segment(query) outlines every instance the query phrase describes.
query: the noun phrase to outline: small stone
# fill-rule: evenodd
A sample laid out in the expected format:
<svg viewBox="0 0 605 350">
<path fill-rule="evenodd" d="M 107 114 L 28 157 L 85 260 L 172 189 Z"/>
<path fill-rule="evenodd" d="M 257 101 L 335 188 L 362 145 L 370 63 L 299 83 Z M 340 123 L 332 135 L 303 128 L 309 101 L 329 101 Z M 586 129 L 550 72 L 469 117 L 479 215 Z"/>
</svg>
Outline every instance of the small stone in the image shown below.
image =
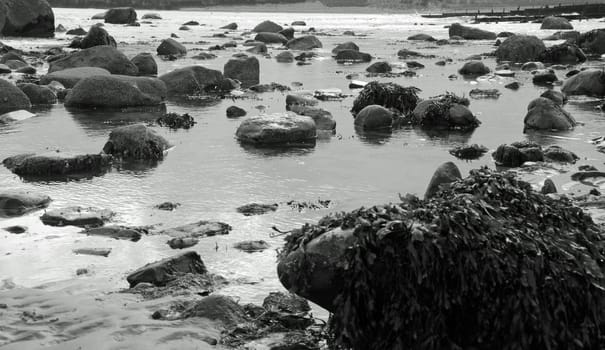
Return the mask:
<svg viewBox="0 0 605 350">
<path fill-rule="evenodd" d="M 544 182 L 544 184 L 541 189 L 541 193 L 547 195 L 545 194 L 557 193 L 557 191 L 556 187 L 554 183 L 551 179 L 546 179 Z"/>
<path fill-rule="evenodd" d="M 76 274 L 77 276 L 84 275 L 88 274 L 89 273 L 88 269 L 84 268 L 80 268 L 76 270 Z"/>
<path fill-rule="evenodd" d="M 10 233 L 15 234 L 21 234 L 26 232 L 28 228 L 25 226 L 16 225 L 14 226 L 5 227 L 4 230 Z"/>
</svg>

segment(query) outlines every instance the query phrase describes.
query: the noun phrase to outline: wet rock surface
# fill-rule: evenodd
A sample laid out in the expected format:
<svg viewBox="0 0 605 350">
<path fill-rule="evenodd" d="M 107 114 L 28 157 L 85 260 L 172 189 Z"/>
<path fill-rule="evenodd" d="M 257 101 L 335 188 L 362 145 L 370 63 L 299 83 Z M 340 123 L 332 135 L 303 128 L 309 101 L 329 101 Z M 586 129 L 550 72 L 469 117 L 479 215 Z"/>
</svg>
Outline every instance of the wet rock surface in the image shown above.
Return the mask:
<svg viewBox="0 0 605 350">
<path fill-rule="evenodd" d="M 20 216 L 29 212 L 45 208 L 49 205 L 52 199 L 48 196 L 33 192 L 18 190 L 9 190 L 5 189 L 0 192 L 0 217 L 7 217 Z"/>
<path fill-rule="evenodd" d="M 284 114 L 277 114 L 273 115 L 259 116 L 249 118 L 243 121 L 238 128 L 236 132 L 236 136 L 240 142 L 248 144 L 259 145 L 279 145 L 288 146 L 309 144 L 314 145 L 317 134 L 315 122 L 309 117 Z"/>
<path fill-rule="evenodd" d="M 278 204 L 268 204 L 250 203 L 236 208 L 237 211 L 245 216 L 261 215 L 267 213 L 276 211 L 278 207 Z"/>
<path fill-rule="evenodd" d="M 112 165 L 112 157 L 104 154 L 89 154 L 81 155 L 69 153 L 57 152 L 50 152 L 39 154 L 23 154 L 10 157 L 3 160 L 4 166 L 14 173 L 20 176 L 33 179 L 57 179 L 83 176 L 103 174 Z"/>
<path fill-rule="evenodd" d="M 151 129 L 142 124 L 137 124 L 116 128 L 110 132 L 109 139 L 103 148 L 104 152 L 118 158 L 129 160 L 140 160 L 156 161 L 164 159 L 164 153 L 170 146 L 169 142 L 164 138 Z"/>
<path fill-rule="evenodd" d="M 159 231 L 158 234 L 166 235 L 177 238 L 200 238 L 228 234 L 232 229 L 232 227 L 226 223 L 213 221 L 201 220 L 200 221 L 180 226 Z"/>
<path fill-rule="evenodd" d="M 45 212 L 39 219 L 46 225 L 53 226 L 64 226 L 93 227 L 103 226 L 107 222 L 114 216 L 114 213 L 109 210 L 90 207 L 67 207 L 69 208 L 50 210 Z"/>
<path fill-rule="evenodd" d="M 112 74 L 116 74 L 136 76 L 138 73 L 138 69 L 124 54 L 113 47 L 104 45 L 106 46 L 96 46 L 69 54 L 64 57 L 51 61 L 48 73 L 51 73 L 71 68 L 86 67 L 96 67 L 105 69 Z"/>
<path fill-rule="evenodd" d="M 93 236 L 98 236 L 111 238 L 121 240 L 128 240 L 133 242 L 137 242 L 141 239 L 143 235 L 147 235 L 148 231 L 146 228 L 140 227 L 110 226 L 101 227 L 89 228 L 80 233 Z"/>
<path fill-rule="evenodd" d="M 203 275 L 208 272 L 200 256 L 196 252 L 190 251 L 167 258 L 144 266 L 128 275 L 127 280 L 131 288 L 135 287 L 140 283 L 148 283 L 157 286 L 163 286 L 183 275 L 188 274 L 198 274 Z"/>
</svg>

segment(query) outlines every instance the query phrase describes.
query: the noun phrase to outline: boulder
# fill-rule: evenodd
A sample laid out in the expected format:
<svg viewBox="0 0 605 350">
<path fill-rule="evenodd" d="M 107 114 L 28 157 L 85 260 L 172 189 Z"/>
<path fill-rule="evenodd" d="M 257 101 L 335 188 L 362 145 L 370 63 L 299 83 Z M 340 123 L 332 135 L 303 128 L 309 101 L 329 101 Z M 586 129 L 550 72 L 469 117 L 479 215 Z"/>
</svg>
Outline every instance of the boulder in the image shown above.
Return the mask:
<svg viewBox="0 0 605 350">
<path fill-rule="evenodd" d="M 237 30 L 238 28 L 238 27 L 237 23 L 233 23 L 235 22 L 228 24 L 224 26 L 220 27 L 220 29 L 233 30 Z"/>
<path fill-rule="evenodd" d="M 579 47 L 574 44 L 566 43 L 568 42 L 557 45 L 551 46 L 547 48 L 540 54 L 538 58 L 541 62 L 559 64 L 575 64 L 583 62 L 587 59 L 583 51 Z"/>
<path fill-rule="evenodd" d="M 131 59 L 131 61 L 138 69 L 138 76 L 156 76 L 158 72 L 158 69 L 156 61 L 150 53 L 140 53 Z"/>
<path fill-rule="evenodd" d="M 337 55 L 340 51 L 347 50 L 359 51 L 359 47 L 353 42 L 347 42 L 339 44 L 332 50 L 332 54 Z"/>
<path fill-rule="evenodd" d="M 490 70 L 482 61 L 476 60 L 473 60 L 466 62 L 463 66 L 458 72 L 462 75 L 484 75 L 490 72 Z"/>
<path fill-rule="evenodd" d="M 424 199 L 427 200 L 434 196 L 438 192 L 443 188 L 451 183 L 462 179 L 460 171 L 456 165 L 452 162 L 446 162 L 437 168 L 432 177 L 430 181 L 426 191 L 424 195 Z"/>
<path fill-rule="evenodd" d="M 497 34 L 497 38 L 507 38 L 515 35 L 515 33 L 504 31 L 505 32 L 501 32 Z"/>
<path fill-rule="evenodd" d="M 316 130 L 316 125 L 312 118 L 308 117 L 288 114 L 275 114 L 252 117 L 245 120 L 241 123 L 236 132 L 236 136 L 239 142 L 256 145 L 277 145 L 281 146 L 298 145 L 309 145 L 314 144 L 317 135 Z"/>
<path fill-rule="evenodd" d="M 0 217 L 9 217 L 20 216 L 29 212 L 47 207 L 51 201 L 51 198 L 45 195 L 28 191 L 4 189 L 0 191 Z"/>
<path fill-rule="evenodd" d="M 426 41 L 433 42 L 437 41 L 435 38 L 427 34 L 416 34 L 414 35 L 410 36 L 406 39 L 408 40 L 415 41 Z"/>
<path fill-rule="evenodd" d="M 162 18 L 160 14 L 156 13 L 146 13 L 140 18 L 144 20 L 150 19 L 161 20 Z"/>
<path fill-rule="evenodd" d="M 245 88 L 259 84 L 260 70 L 260 65 L 258 59 L 255 57 L 247 57 L 243 58 L 230 59 L 224 66 L 224 77 L 240 81 L 243 88 Z"/>
<path fill-rule="evenodd" d="M 539 96 L 542 97 L 547 98 L 551 100 L 557 104 L 557 105 L 562 106 L 567 103 L 567 96 L 563 93 L 558 91 L 552 90 L 548 90 L 543 93 Z"/>
<path fill-rule="evenodd" d="M 257 33 L 266 32 L 273 33 L 277 33 L 282 30 L 283 30 L 283 27 L 271 21 L 267 20 L 257 25 L 252 31 Z"/>
<path fill-rule="evenodd" d="M 53 37 L 55 28 L 54 15 L 52 8 L 46 0 L 2 0 L 0 3 L 0 36 L 37 37 Z"/>
<path fill-rule="evenodd" d="M 412 113 L 412 120 L 414 124 L 427 128 L 442 129 L 451 129 L 466 130 L 473 129 L 480 125 L 480 122 L 467 107 L 466 105 L 454 101 L 450 101 L 447 97 L 443 97 L 420 101 Z"/>
<path fill-rule="evenodd" d="M 605 96 L 605 72 L 600 69 L 588 69 L 581 71 L 577 74 L 572 76 L 566 80 L 561 88 L 562 92 L 568 95 L 578 95 L 599 96 L 597 97 Z"/>
<path fill-rule="evenodd" d="M 19 61 L 23 63 L 27 63 L 26 62 L 18 53 L 13 51 L 10 51 L 6 53 L 0 58 L 0 63 L 4 64 L 8 62 L 9 61 Z"/>
<path fill-rule="evenodd" d="M 577 41 L 578 46 L 584 50 L 589 53 L 596 54 L 600 55 L 605 53 L 605 29 L 594 29 L 580 35 Z"/>
<path fill-rule="evenodd" d="M 522 35 L 516 35 L 509 37 L 500 45 L 496 51 L 496 56 L 499 61 L 525 62 L 537 60 L 541 53 L 546 50 L 544 43 L 538 38 L 534 36 Z"/>
<path fill-rule="evenodd" d="M 278 33 L 284 36 L 288 41 L 294 39 L 295 30 L 291 27 L 288 28 L 286 28 L 279 32 Z"/>
<path fill-rule="evenodd" d="M 146 77 L 136 77 L 112 75 L 108 76 L 95 76 L 82 79 L 73 87 L 71 92 L 67 96 L 65 102 L 65 106 L 69 107 L 90 108 L 118 108 L 135 107 L 156 106 L 164 102 L 167 95 L 167 88 L 163 81 L 156 78 Z"/>
<path fill-rule="evenodd" d="M 117 47 L 115 39 L 111 36 L 108 33 L 105 29 L 99 26 L 93 25 L 90 29 L 86 35 L 80 42 L 79 48 L 84 49 L 96 46 L 110 46 Z"/>
<path fill-rule="evenodd" d="M 323 46 L 321 42 L 318 38 L 312 35 L 307 35 L 309 36 L 304 36 L 296 38 L 291 40 L 286 43 L 287 48 L 294 50 L 304 50 L 302 51 L 311 50 L 317 48 L 322 48 Z"/>
<path fill-rule="evenodd" d="M 227 108 L 226 112 L 226 116 L 229 118 L 236 118 L 244 116 L 247 114 L 245 110 L 236 106 L 231 106 Z"/>
<path fill-rule="evenodd" d="M 15 71 L 19 69 L 27 66 L 27 64 L 21 61 L 17 60 L 10 60 L 6 62 L 6 66 L 8 66 L 11 70 L 15 70 Z"/>
<path fill-rule="evenodd" d="M 86 67 L 96 67 L 105 69 L 112 74 L 127 75 L 137 76 L 138 72 L 137 67 L 121 52 L 111 46 L 94 46 L 94 47 L 71 53 L 62 58 L 50 62 L 48 73 L 51 73 L 71 68 Z"/>
<path fill-rule="evenodd" d="M 192 59 L 203 60 L 208 60 L 212 59 L 217 58 L 217 55 L 211 53 L 205 52 L 201 52 L 196 55 L 191 57 Z"/>
<path fill-rule="evenodd" d="M 190 66 L 174 70 L 159 77 L 166 85 L 169 95 L 194 95 L 205 91 L 221 83 L 224 79 L 223 75 L 220 71 L 208 69 L 201 66 Z"/>
<path fill-rule="evenodd" d="M 397 54 L 399 58 L 401 58 L 405 59 L 411 57 L 422 57 L 423 55 L 418 52 L 406 49 L 400 49 Z M 443 61 L 443 65 L 445 65 L 445 61 Z"/>
<path fill-rule="evenodd" d="M 545 194 L 557 193 L 557 190 L 555 185 L 553 181 L 549 178 L 545 180 L 543 185 L 540 191 L 541 194 Z"/>
<path fill-rule="evenodd" d="M 125 160 L 140 160 L 153 161 L 162 160 L 164 156 L 164 152 L 172 145 L 163 137 L 157 134 L 154 130 L 149 128 L 143 124 L 135 124 L 120 127 L 113 129 L 109 135 L 109 139 L 103 147 L 103 152 Z"/>
<path fill-rule="evenodd" d="M 305 21 L 293 21 L 291 24 L 291 26 L 305 26 L 307 25 Z"/>
<path fill-rule="evenodd" d="M 279 205 L 275 203 L 273 204 L 248 203 L 250 204 L 243 205 L 235 209 L 237 212 L 243 214 L 244 216 L 248 216 L 261 215 L 276 211 Z"/>
<path fill-rule="evenodd" d="M 46 85 L 50 84 L 52 81 L 56 81 L 62 84 L 66 88 L 71 88 L 77 84 L 82 79 L 94 76 L 108 76 L 112 74 L 106 69 L 95 67 L 81 67 L 79 68 L 72 68 L 58 71 L 42 76 L 40 82 L 41 84 Z"/>
<path fill-rule="evenodd" d="M 359 111 L 355 117 L 354 123 L 356 127 L 367 131 L 374 130 L 388 129 L 392 128 L 394 116 L 393 112 L 379 105 L 370 105 L 365 107 L 360 111 Z"/>
<path fill-rule="evenodd" d="M 24 83 L 17 86 L 26 94 L 30 101 L 34 105 L 51 105 L 57 103 L 57 97 L 55 93 L 49 87 L 28 83 Z"/>
<path fill-rule="evenodd" d="M 14 111 L 31 108 L 31 103 L 28 97 L 24 92 L 14 85 L 8 81 L 0 78 L 0 115 Z"/>
<path fill-rule="evenodd" d="M 55 28 L 55 32 L 58 33 L 62 33 L 67 31 L 67 29 L 61 24 L 60 24 Z"/>
<path fill-rule="evenodd" d="M 225 223 L 212 221 L 200 220 L 200 221 L 176 227 L 163 230 L 158 233 L 160 234 L 167 235 L 171 237 L 180 238 L 200 238 L 221 235 L 227 235 L 232 230 L 231 226 Z"/>
<path fill-rule="evenodd" d="M 207 270 L 198 253 L 189 251 L 152 263 L 146 265 L 128 275 L 127 280 L 131 288 L 140 283 L 149 283 L 155 286 L 163 286 L 181 275 L 188 274 L 206 274 Z"/>
<path fill-rule="evenodd" d="M 559 31 L 554 33 L 543 39 L 544 40 L 554 41 L 559 40 L 565 40 L 569 41 L 575 44 L 580 36 L 580 33 L 577 31 Z"/>
<path fill-rule="evenodd" d="M 296 104 L 290 106 L 290 111 L 303 116 L 311 117 L 315 123 L 317 131 L 334 131 L 336 127 L 336 122 L 330 112 L 319 108 Z"/>
<path fill-rule="evenodd" d="M 263 43 L 258 43 L 260 44 L 250 45 L 253 46 L 245 51 L 251 53 L 256 54 L 266 54 L 268 51 L 267 46 Z"/>
<path fill-rule="evenodd" d="M 70 207 L 66 208 L 47 211 L 39 218 L 45 225 L 52 226 L 64 226 L 93 227 L 97 227 L 102 226 L 114 216 L 114 213 L 109 210 L 90 207 Z"/>
<path fill-rule="evenodd" d="M 527 62 L 522 65 L 521 68 L 522 71 L 528 71 L 541 70 L 546 68 L 542 62 Z"/>
<path fill-rule="evenodd" d="M 186 55 L 187 51 L 186 47 L 172 38 L 168 38 L 163 40 L 156 50 L 158 55 L 175 55 L 179 56 Z"/>
<path fill-rule="evenodd" d="M 255 36 L 254 40 L 260 42 L 267 44 L 286 44 L 289 40 L 284 36 L 278 33 L 264 32 L 260 32 Z"/>
<path fill-rule="evenodd" d="M 491 32 L 476 28 L 465 26 L 458 23 L 453 23 L 449 28 L 449 38 L 460 37 L 467 40 L 495 40 L 497 37 L 496 33 Z"/>
<path fill-rule="evenodd" d="M 376 62 L 365 69 L 369 73 L 381 74 L 388 73 L 392 71 L 392 67 L 389 63 L 384 61 L 379 61 L 381 62 Z"/>
<path fill-rule="evenodd" d="M 344 62 L 348 61 L 355 62 L 369 62 L 372 60 L 372 56 L 370 54 L 361 52 L 354 50 L 341 50 L 339 51 L 338 51 L 335 58 L 337 61 Z"/>
<path fill-rule="evenodd" d="M 294 61 L 294 55 L 289 51 L 284 51 L 275 56 L 277 62 L 284 63 L 290 63 Z"/>
<path fill-rule="evenodd" d="M 66 32 L 67 35 L 82 36 L 86 35 L 87 33 L 87 31 L 80 27 L 72 29 L 71 29 Z"/>
<path fill-rule="evenodd" d="M 508 167 L 518 167 L 528 161 L 533 162 L 544 161 L 544 155 L 540 146 L 531 142 L 517 142 L 510 145 L 500 145 L 492 155 L 497 165 Z"/>
<path fill-rule="evenodd" d="M 106 15 L 107 10 L 106 12 L 99 13 L 95 14 L 91 17 L 91 20 L 104 20 Z"/>
<path fill-rule="evenodd" d="M 104 16 L 105 23 L 118 24 L 128 24 L 136 22 L 137 18 L 137 14 L 134 8 L 130 7 L 122 7 L 118 8 L 114 8 L 107 10 Z"/>
<path fill-rule="evenodd" d="M 552 130 L 563 131 L 573 129 L 576 125 L 575 119 L 559 105 L 547 98 L 540 97 L 529 103 L 528 110 L 524 120 L 525 129 L 548 130 Z"/>
<path fill-rule="evenodd" d="M 543 19 L 540 29 L 554 30 L 558 29 L 567 30 L 572 30 L 573 26 L 571 25 L 567 19 L 562 17 L 548 16 Z"/>
<path fill-rule="evenodd" d="M 75 175 L 95 175 L 104 173 L 110 167 L 112 160 L 110 156 L 102 154 L 92 154 L 78 155 L 69 153 L 57 152 L 51 152 L 40 154 L 23 154 L 10 157 L 3 160 L 3 164 L 12 172 L 20 176 L 32 178 L 61 177 Z"/>
<path fill-rule="evenodd" d="M 575 163 L 579 158 L 577 155 L 570 151 L 562 148 L 556 145 L 553 145 L 543 150 L 545 160 L 554 162 L 567 163 Z"/>
<path fill-rule="evenodd" d="M 30 75 L 34 75 L 37 73 L 36 69 L 30 66 L 26 66 L 16 70 L 17 73 L 25 74 Z"/>
<path fill-rule="evenodd" d="M 236 249 L 250 253 L 263 251 L 264 250 L 268 249 L 270 247 L 268 243 L 263 240 L 253 240 L 249 241 L 244 241 L 236 243 L 233 247 Z"/>
<path fill-rule="evenodd" d="M 181 315 L 182 318 L 191 318 L 191 317 L 207 319 L 221 324 L 223 328 L 234 329 L 239 325 L 246 324 L 249 319 L 246 313 L 246 309 L 241 305 L 234 298 L 226 296 L 213 294 L 195 302 L 184 310 Z M 296 349 L 296 347 L 276 347 L 272 346 L 271 349 L 277 350 L 282 349 Z"/>
<path fill-rule="evenodd" d="M 290 111 L 293 106 L 314 106 L 318 105 L 319 101 L 315 98 L 314 97 L 309 95 L 295 94 L 290 94 L 286 96 L 286 110 Z"/>
<path fill-rule="evenodd" d="M 540 70 L 532 72 L 533 76 L 532 78 L 532 82 L 537 85 L 550 85 L 555 82 L 559 80 L 555 72 L 551 69 L 542 69 L 544 70 Z"/>
<path fill-rule="evenodd" d="M 121 240 L 127 240 L 135 242 L 139 241 L 143 235 L 145 235 L 149 232 L 145 229 L 140 227 L 110 226 L 106 226 L 104 227 L 98 227 L 85 229 L 81 233 L 86 235 L 106 237 Z"/>
</svg>

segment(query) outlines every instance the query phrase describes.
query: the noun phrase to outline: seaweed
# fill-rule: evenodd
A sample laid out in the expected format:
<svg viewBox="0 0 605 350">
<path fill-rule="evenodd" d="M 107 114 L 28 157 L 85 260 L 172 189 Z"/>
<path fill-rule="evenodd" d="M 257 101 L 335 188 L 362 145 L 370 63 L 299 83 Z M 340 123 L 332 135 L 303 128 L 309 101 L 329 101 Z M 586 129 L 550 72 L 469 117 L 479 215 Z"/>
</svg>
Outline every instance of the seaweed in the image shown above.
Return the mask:
<svg viewBox="0 0 605 350">
<path fill-rule="evenodd" d="M 380 105 L 388 109 L 395 109 L 405 115 L 414 110 L 419 100 L 418 94 L 421 90 L 415 87 L 403 87 L 394 83 L 382 83 L 374 81 L 369 83 L 364 87 L 355 100 L 351 112 L 355 115 L 365 107 L 372 104 Z"/>
<path fill-rule="evenodd" d="M 449 153 L 457 158 L 462 159 L 469 160 L 473 160 L 481 158 L 488 150 L 485 146 L 476 144 L 471 144 L 473 145 L 468 145 L 458 146 L 450 150 L 449 149 Z"/>
</svg>

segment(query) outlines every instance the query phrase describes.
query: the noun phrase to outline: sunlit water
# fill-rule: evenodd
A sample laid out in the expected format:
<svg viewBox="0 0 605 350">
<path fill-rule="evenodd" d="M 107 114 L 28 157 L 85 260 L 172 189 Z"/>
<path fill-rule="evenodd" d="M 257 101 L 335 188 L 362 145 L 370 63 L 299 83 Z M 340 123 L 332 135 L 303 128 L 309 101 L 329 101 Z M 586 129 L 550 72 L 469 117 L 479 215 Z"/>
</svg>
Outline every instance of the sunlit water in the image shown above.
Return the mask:
<svg viewBox="0 0 605 350">
<path fill-rule="evenodd" d="M 136 27 L 106 24 L 105 29 L 118 40 L 120 49 L 130 57 L 142 52 L 154 52 L 160 41 L 176 32 L 189 50 L 188 58 L 168 62 L 158 60 L 160 74 L 188 65 L 197 64 L 222 71 L 225 61 L 244 47 L 213 52 L 220 57 L 206 62 L 190 59 L 199 50 L 231 40 L 211 37 L 226 23 L 238 22 L 240 29 L 227 35 L 237 37 L 267 18 L 283 24 L 299 20 L 330 36 L 320 36 L 324 48 L 317 51 L 321 56 L 306 67 L 281 63 L 261 57 L 261 82 L 302 83 L 296 90 L 339 88 L 350 97 L 338 102 L 321 102 L 320 107 L 330 111 L 338 122 L 336 136 L 319 140 L 314 149 L 296 149 L 285 152 L 268 152 L 242 147 L 233 136 L 241 120 L 226 119 L 225 109 L 233 103 L 247 110 L 249 116 L 261 113 L 255 106 L 263 105 L 266 113 L 285 112 L 285 93 L 263 93 L 253 99 L 217 101 L 209 104 L 168 102 L 168 111 L 191 114 L 198 123 L 193 129 L 175 131 L 153 127 L 175 145 L 164 161 L 154 168 L 142 170 L 115 169 L 104 176 L 73 182 L 26 182 L 0 167 L 0 187 L 33 190 L 52 196 L 51 209 L 77 205 L 107 208 L 117 212 L 115 224 L 172 227 L 203 219 L 223 221 L 234 227 L 229 235 L 204 239 L 192 249 L 199 252 L 210 271 L 227 277 L 232 283 L 221 293 L 237 296 L 246 301 L 260 302 L 268 292 L 282 289 L 276 275 L 276 250 L 282 245 L 282 237 L 272 237 L 272 225 L 286 231 L 316 220 L 330 212 L 397 201 L 399 192 L 422 195 L 435 167 L 446 161 L 454 161 L 464 172 L 483 165 L 495 166 L 489 153 L 476 162 L 458 161 L 447 152 L 456 145 L 478 143 L 493 150 L 500 144 L 527 139 L 535 140 L 544 145 L 557 144 L 576 152 L 581 158 L 580 164 L 602 165 L 603 156 L 587 141 L 605 132 L 604 114 L 594 108 L 598 101 L 582 99 L 571 101 L 566 107 L 582 125 L 570 132 L 523 134 L 523 121 L 528 103 L 546 89 L 532 86 L 530 73 L 518 72 L 517 79 L 524 84 L 518 92 L 503 88 L 512 78 L 495 78 L 481 81 L 447 78 L 460 68 L 465 57 L 494 50 L 493 43 L 485 41 L 442 46 L 404 41 L 411 34 L 428 33 L 439 39 L 448 38 L 445 26 L 454 19 L 424 19 L 416 15 L 253 13 L 159 11 L 163 19 Z M 357 91 L 349 90 L 346 74 L 360 73 L 359 79 L 369 81 L 364 75 L 367 64 L 339 65 L 329 55 L 336 43 L 352 40 L 378 60 L 404 65 L 397 57 L 397 50 L 407 48 L 438 56 L 434 59 L 417 59 L 427 67 L 419 70 L 416 78 L 379 79 L 422 89 L 421 97 L 427 98 L 447 91 L 466 96 L 472 88 L 498 88 L 503 93 L 499 99 L 472 100 L 470 108 L 483 123 L 472 133 L 433 133 L 415 129 L 401 129 L 387 135 L 361 135 L 354 130 L 350 109 Z M 46 283 L 74 279 L 77 268 L 87 267 L 99 282 L 98 289 L 109 291 L 127 287 L 126 274 L 142 265 L 176 253 L 165 244 L 166 236 L 149 236 L 136 243 L 84 236 L 75 227 L 53 228 L 42 225 L 36 212 L 26 216 L 0 221 L 2 227 L 20 224 L 30 228 L 27 234 L 15 235 L 0 231 L 0 280 L 11 279 L 18 285 L 30 287 Z M 53 150 L 94 153 L 101 150 L 112 128 L 123 123 L 154 120 L 155 115 L 70 111 L 60 104 L 36 111 L 37 117 L 0 128 L 0 159 L 20 153 Z M 88 19 L 101 9 L 55 9 L 56 22 L 70 29 L 81 25 L 86 29 L 95 22 Z M 2 39 L 4 43 L 26 50 L 42 50 L 53 45 L 67 45 L 71 38 L 59 33 L 54 40 Z M 483 29 L 547 36 L 551 31 L 539 30 L 539 24 L 478 24 Z M 245 217 L 235 211 L 236 207 L 250 202 L 280 203 L 279 211 L 261 216 Z M 261 253 L 247 254 L 231 248 L 235 242 L 263 238 L 273 247 Z M 284 203 L 291 200 L 313 201 L 329 199 L 332 203 L 329 209 L 301 211 L 293 210 Z M 72 250 L 81 247 L 105 247 L 114 249 L 108 258 L 72 254 Z M 152 206 L 165 201 L 179 202 L 181 206 L 173 212 L 159 211 Z M 601 26 L 597 21 L 573 22 L 577 30 L 583 31 Z M 179 25 L 190 20 L 198 20 L 204 26 L 192 26 L 190 31 L 178 31 Z M 554 177 L 558 186 L 569 183 L 569 173 Z M 442 68 L 434 63 L 446 57 L 455 61 Z M 527 176 L 536 184 L 543 181 L 545 174 Z M 349 29 L 362 37 L 345 37 L 340 34 Z M 492 58 L 485 61 L 493 69 L 496 64 Z M 562 80 L 567 71 L 557 71 Z M 601 61 L 584 64 L 601 66 Z"/>
</svg>

